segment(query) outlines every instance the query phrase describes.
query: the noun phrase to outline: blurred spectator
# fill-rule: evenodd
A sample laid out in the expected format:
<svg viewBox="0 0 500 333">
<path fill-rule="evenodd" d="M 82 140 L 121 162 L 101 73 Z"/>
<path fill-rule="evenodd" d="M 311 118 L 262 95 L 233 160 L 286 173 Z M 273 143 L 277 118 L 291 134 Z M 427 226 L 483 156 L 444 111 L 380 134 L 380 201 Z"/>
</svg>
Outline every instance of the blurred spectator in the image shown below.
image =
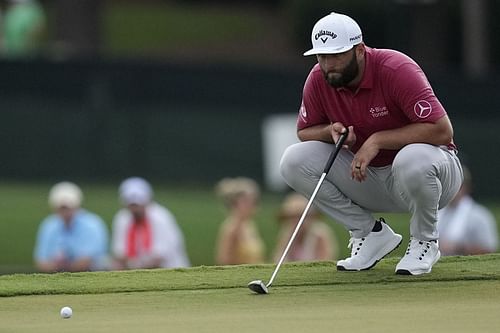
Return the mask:
<svg viewBox="0 0 500 333">
<path fill-rule="evenodd" d="M 3 48 L 4 54 L 8 57 L 22 57 L 39 55 L 44 45 L 46 34 L 46 19 L 44 10 L 37 0 L 7 0 L 9 4 L 5 12 L 3 22 L 3 35 L 4 43 Z"/>
<path fill-rule="evenodd" d="M 172 213 L 166 208 L 153 200 L 153 191 L 150 184 L 145 180 L 138 177 L 132 177 L 123 181 L 119 188 L 119 196 L 124 208 L 118 211 L 113 220 L 112 233 L 112 253 L 114 257 L 114 269 L 178 268 L 191 266 L 185 250 L 184 237 Z"/>
<path fill-rule="evenodd" d="M 311 206 L 300 229 L 299 229 L 284 261 L 306 261 L 329 260 L 336 260 L 338 253 L 338 246 L 336 238 L 328 224 L 321 220 L 321 215 L 315 207 Z M 278 218 L 280 225 L 277 244 L 274 254 L 275 261 L 278 261 L 282 255 L 307 205 L 308 201 L 305 197 L 297 193 L 291 193 L 285 197 Z"/>
<path fill-rule="evenodd" d="M 53 186 L 49 194 L 49 204 L 55 212 L 42 221 L 38 231 L 34 253 L 34 258 L 37 269 L 43 272 L 52 272 L 67 271 L 71 272 L 107 269 L 108 232 L 105 224 L 99 216 L 81 208 L 83 196 L 79 186 L 69 182 L 62 182 Z"/>
<path fill-rule="evenodd" d="M 225 178 L 218 182 L 216 186 L 216 194 L 222 199 L 224 204 L 227 209 L 227 216 L 220 228 L 217 241 L 216 258 L 216 264 L 221 265 L 248 264 L 264 262 L 265 248 L 253 218 L 257 210 L 260 193 L 258 184 L 252 179 L 241 177 L 235 178 Z"/>
<path fill-rule="evenodd" d="M 442 255 L 469 255 L 489 253 L 497 251 L 498 241 L 498 237 L 495 218 L 487 208 L 474 201 L 470 194 L 472 185 L 470 171 L 464 167 L 464 181 L 459 191 L 452 201 L 444 208 L 438 212 L 439 247 Z"/>
</svg>

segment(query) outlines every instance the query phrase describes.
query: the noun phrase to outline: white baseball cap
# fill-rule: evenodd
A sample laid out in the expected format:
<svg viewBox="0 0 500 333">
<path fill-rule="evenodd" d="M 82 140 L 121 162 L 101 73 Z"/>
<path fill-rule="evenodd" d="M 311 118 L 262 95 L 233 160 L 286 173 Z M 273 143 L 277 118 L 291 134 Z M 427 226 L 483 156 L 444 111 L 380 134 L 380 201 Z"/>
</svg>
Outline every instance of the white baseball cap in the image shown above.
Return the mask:
<svg viewBox="0 0 500 333">
<path fill-rule="evenodd" d="M 332 13 L 322 18 L 314 25 L 311 36 L 312 46 L 313 48 L 302 54 L 305 56 L 319 54 L 335 54 L 348 51 L 353 48 L 353 46 L 362 42 L 362 33 L 358 24 L 351 17 L 341 14 L 332 12 Z"/>
<path fill-rule="evenodd" d="M 51 189 L 49 193 L 49 197 L 48 201 L 50 206 L 55 209 L 61 207 L 76 208 L 80 207 L 83 199 L 83 195 L 81 190 L 76 184 L 69 182 L 61 182 L 54 185 Z"/>
<path fill-rule="evenodd" d="M 150 184 L 144 179 L 139 177 L 132 177 L 123 181 L 119 188 L 119 193 L 122 203 L 126 205 L 131 204 L 146 205 L 150 203 L 152 199 L 153 195 L 153 191 Z"/>
</svg>

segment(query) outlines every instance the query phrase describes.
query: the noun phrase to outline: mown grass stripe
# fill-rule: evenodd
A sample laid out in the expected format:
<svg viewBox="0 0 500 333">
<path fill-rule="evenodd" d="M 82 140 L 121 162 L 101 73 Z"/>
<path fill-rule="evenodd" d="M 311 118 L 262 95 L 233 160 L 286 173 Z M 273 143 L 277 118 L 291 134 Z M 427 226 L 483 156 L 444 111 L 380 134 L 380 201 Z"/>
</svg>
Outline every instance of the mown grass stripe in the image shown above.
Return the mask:
<svg viewBox="0 0 500 333">
<path fill-rule="evenodd" d="M 120 292 L 130 292 L 242 288 L 251 280 L 260 279 L 268 281 L 276 265 L 268 265 L 212 266 L 204 266 L 182 269 L 170 269 L 100 272 L 41 274 L 17 274 L 0 276 L 0 297 L 27 295 L 81 294 L 98 294 Z M 288 263 L 283 265 L 275 281 L 274 286 L 308 286 L 321 285 L 395 283 L 441 281 L 500 280 L 500 253 L 491 255 L 442 258 L 435 266 L 432 273 L 419 276 L 400 276 L 393 273 L 399 258 L 391 258 L 383 260 L 372 270 L 359 272 L 336 272 L 335 262 Z"/>
</svg>

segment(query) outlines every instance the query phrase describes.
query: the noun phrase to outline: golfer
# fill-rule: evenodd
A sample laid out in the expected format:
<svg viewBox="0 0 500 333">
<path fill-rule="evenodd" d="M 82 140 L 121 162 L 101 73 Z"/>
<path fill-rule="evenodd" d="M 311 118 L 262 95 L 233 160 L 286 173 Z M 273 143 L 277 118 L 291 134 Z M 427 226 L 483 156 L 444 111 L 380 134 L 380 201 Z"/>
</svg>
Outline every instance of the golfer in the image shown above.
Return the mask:
<svg viewBox="0 0 500 333">
<path fill-rule="evenodd" d="M 370 48 L 364 44 L 361 29 L 351 17 L 337 13 L 332 13 L 320 19 L 314 26 L 311 37 L 313 47 L 303 55 L 315 55 L 317 59 L 305 82 L 297 124 L 298 137 L 302 141 L 291 146 L 285 151 L 281 161 L 281 173 L 288 184 L 299 193 L 310 197 L 322 173 L 323 168 L 340 135 L 348 129 L 349 133 L 344 145 L 318 193 L 315 203 L 325 213 L 343 225 L 351 234 L 351 256 L 336 263 L 339 271 L 356 271 L 369 269 L 401 243 L 402 236 L 395 233 L 382 218 L 376 221 L 372 214 L 379 212 L 410 212 L 410 239 L 406 253 L 394 269 L 397 274 L 417 275 L 431 272 L 432 267 L 440 258 L 436 225 L 438 209 L 444 206 L 455 196 L 462 182 L 462 171 L 453 139 L 453 129 L 445 110 L 436 96 L 421 68 L 411 58 L 394 50 Z"/>
</svg>

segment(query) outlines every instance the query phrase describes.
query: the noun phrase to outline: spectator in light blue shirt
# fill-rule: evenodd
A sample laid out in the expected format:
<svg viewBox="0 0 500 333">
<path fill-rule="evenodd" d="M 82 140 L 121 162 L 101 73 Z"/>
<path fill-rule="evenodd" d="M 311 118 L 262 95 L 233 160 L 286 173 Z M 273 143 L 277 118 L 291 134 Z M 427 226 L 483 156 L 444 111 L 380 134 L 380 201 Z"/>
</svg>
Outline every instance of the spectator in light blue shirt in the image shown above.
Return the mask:
<svg viewBox="0 0 500 333">
<path fill-rule="evenodd" d="M 49 194 L 49 204 L 55 213 L 44 219 L 39 228 L 34 253 L 34 259 L 37 269 L 42 272 L 57 272 L 64 271 L 71 272 L 97 270 L 103 270 L 107 268 L 108 239 L 108 231 L 106 225 L 100 217 L 86 210 L 81 208 L 83 196 L 79 186 L 69 182 L 62 182 L 53 186 Z"/>
</svg>

